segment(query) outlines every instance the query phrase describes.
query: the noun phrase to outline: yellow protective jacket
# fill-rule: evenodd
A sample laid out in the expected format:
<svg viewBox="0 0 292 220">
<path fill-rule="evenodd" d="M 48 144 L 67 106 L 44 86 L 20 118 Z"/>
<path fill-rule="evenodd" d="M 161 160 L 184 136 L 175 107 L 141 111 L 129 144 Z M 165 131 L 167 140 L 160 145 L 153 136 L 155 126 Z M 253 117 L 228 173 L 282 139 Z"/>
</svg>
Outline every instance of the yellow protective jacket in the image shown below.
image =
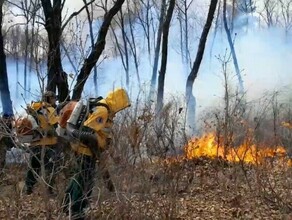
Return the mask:
<svg viewBox="0 0 292 220">
<path fill-rule="evenodd" d="M 83 125 L 93 130 L 98 144 L 96 147 L 102 150 L 106 149 L 111 141 L 112 137 L 112 133 L 113 119 L 116 113 L 130 106 L 130 101 L 126 91 L 122 88 L 118 88 L 108 94 L 107 97 L 99 101 L 96 105 L 90 112 L 88 116 Z M 91 156 L 93 155 L 89 147 L 82 143 L 78 142 L 72 143 L 71 144 L 73 149 L 79 153 Z"/>
<path fill-rule="evenodd" d="M 43 145 L 43 146 L 48 145 L 55 145 L 57 142 L 57 138 L 55 134 L 54 136 L 55 130 L 55 128 L 58 122 L 58 116 L 57 116 L 55 108 L 52 107 L 49 103 L 43 102 L 32 102 L 30 106 L 27 106 L 27 112 L 35 118 L 39 126 L 39 130 L 42 135 L 43 135 L 41 139 L 37 141 L 32 142 L 30 145 L 32 146 Z"/>
</svg>

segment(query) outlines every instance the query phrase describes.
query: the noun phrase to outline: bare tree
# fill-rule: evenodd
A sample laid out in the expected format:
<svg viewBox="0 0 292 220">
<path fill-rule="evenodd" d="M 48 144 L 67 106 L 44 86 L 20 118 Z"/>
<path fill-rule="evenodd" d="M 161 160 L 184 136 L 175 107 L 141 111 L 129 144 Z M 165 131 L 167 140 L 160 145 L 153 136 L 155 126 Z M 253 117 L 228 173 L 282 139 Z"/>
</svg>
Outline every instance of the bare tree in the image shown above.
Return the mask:
<svg viewBox="0 0 292 220">
<path fill-rule="evenodd" d="M 183 63 L 187 66 L 188 70 L 191 68 L 191 61 L 189 47 L 189 19 L 190 21 L 189 14 L 189 9 L 193 2 L 193 0 L 181 0 L 177 2 L 178 10 L 178 18 L 180 25 L 180 35 L 181 41 L 180 39 L 182 57 Z"/>
<path fill-rule="evenodd" d="M 228 42 L 231 52 L 234 66 L 236 75 L 238 79 L 239 85 L 239 93 L 242 94 L 244 93 L 244 89 L 243 82 L 241 75 L 237 58 L 235 50 L 234 43 L 231 36 L 231 32 L 228 26 L 226 12 L 226 0 L 224 0 L 223 3 L 223 19 L 224 27 L 227 37 Z"/>
<path fill-rule="evenodd" d="M 211 45 L 210 54 L 210 58 L 212 57 L 213 53 L 213 49 L 215 41 L 219 26 L 220 16 L 221 12 L 220 14 L 221 8 L 221 1 L 219 1 L 217 9 L 217 13 L 215 21 L 215 24 L 213 37 Z"/>
<path fill-rule="evenodd" d="M 12 104 L 9 87 L 7 72 L 6 57 L 6 55 L 4 49 L 4 41 L 2 31 L 3 11 L 2 12 L 3 8 L 4 0 L 1 0 L 0 3 L 0 87 L 1 99 L 3 111 L 3 113 L 1 114 L 11 116 L 13 115 L 13 109 Z"/>
<path fill-rule="evenodd" d="M 175 5 L 175 0 L 170 0 L 169 3 L 165 20 L 163 23 L 162 34 L 162 51 L 161 64 L 158 81 L 158 88 L 157 101 L 156 112 L 160 112 L 163 106 L 164 86 L 165 77 L 167 64 L 168 50 L 168 39 L 170 24 L 172 17 Z"/>
<path fill-rule="evenodd" d="M 279 0 L 280 7 L 281 9 L 281 13 L 283 21 L 283 26 L 285 30 L 285 32 L 287 35 L 292 26 L 292 19 L 291 15 L 292 9 L 292 0 Z"/>
<path fill-rule="evenodd" d="M 153 98 L 154 93 L 156 84 L 157 76 L 158 66 L 160 51 L 161 41 L 163 26 L 164 21 L 166 4 L 166 0 L 162 0 L 161 3 L 159 18 L 159 25 L 156 38 L 156 43 L 155 47 L 154 60 L 152 74 L 151 83 L 150 87 L 149 100 Z"/>
<path fill-rule="evenodd" d="M 123 10 L 124 9 L 121 9 L 117 17 L 118 17 L 118 19 L 117 23 L 120 28 L 122 37 L 121 35 L 122 44 L 119 43 L 119 40 L 115 32 L 114 28 L 112 28 L 115 37 L 116 43 L 116 45 L 120 54 L 122 61 L 123 67 L 125 71 L 126 75 L 126 86 L 129 87 L 130 79 L 129 70 L 130 72 L 130 58 L 128 42 L 127 37 L 128 39 L 127 33 L 125 21 L 125 16 Z"/>
<path fill-rule="evenodd" d="M 67 80 L 67 76 L 64 73 L 61 58 L 61 51 L 60 44 L 62 33 L 62 9 L 63 5 L 61 0 L 54 0 L 52 5 L 51 1 L 41 0 L 42 6 L 44 12 L 45 18 L 45 28 L 48 34 L 49 46 L 47 66 L 48 70 L 47 86 L 47 90 L 53 91 L 55 92 L 58 86 L 58 92 L 60 101 L 64 101 L 68 96 L 69 92 Z"/>
<path fill-rule="evenodd" d="M 237 10 L 246 15 L 249 15 L 255 12 L 256 8 L 255 1 L 253 0 L 240 0 L 237 4 Z M 245 24 L 247 28 L 249 24 L 249 16 L 247 16 L 245 20 L 246 22 Z"/>
<path fill-rule="evenodd" d="M 117 0 L 114 4 L 110 10 L 105 13 L 103 22 L 100 28 L 97 39 L 89 55 L 85 60 L 81 69 L 77 77 L 77 79 L 73 92 L 72 99 L 80 99 L 85 83 L 89 76 L 92 69 L 100 57 L 105 47 L 106 41 L 106 36 L 108 32 L 111 22 L 113 18 L 118 12 L 121 8 L 125 0 Z"/>
<path fill-rule="evenodd" d="M 147 44 L 147 50 L 149 58 L 152 59 L 151 52 L 152 48 L 151 33 L 151 25 L 153 25 L 153 19 L 154 21 L 153 13 L 151 13 L 151 11 L 154 7 L 154 4 L 152 0 L 137 0 L 133 2 L 134 10 L 136 10 L 136 17 L 138 20 L 139 25 L 142 27 Z"/>
<path fill-rule="evenodd" d="M 197 77 L 201 63 L 204 54 L 205 48 L 205 46 L 210 28 L 211 28 L 213 20 L 217 5 L 218 0 L 211 0 L 208 12 L 207 19 L 202 32 L 199 43 L 196 57 L 191 71 L 187 79 L 186 86 L 186 91 L 185 96 L 186 94 L 187 112 L 188 117 L 187 119 L 187 123 L 192 125 L 195 124 L 194 118 L 195 120 L 196 105 L 196 101 L 195 97 L 192 92 L 194 82 Z M 192 126 L 193 128 L 194 130 L 194 126 Z"/>
<path fill-rule="evenodd" d="M 270 27 L 275 26 L 278 22 L 279 16 L 277 10 L 277 8 L 278 0 L 264 0 L 264 7 L 262 12 L 260 12 L 260 16 L 261 16 L 268 27 Z"/>
<path fill-rule="evenodd" d="M 94 2 L 93 0 L 84 5 L 79 11 L 73 12 L 62 25 L 62 11 L 66 0 L 53 0 L 53 2 L 45 0 L 41 0 L 43 10 L 45 17 L 45 21 L 44 25 L 48 35 L 49 46 L 47 68 L 48 66 L 47 90 L 54 91 L 58 90 L 59 100 L 63 101 L 69 98 L 69 91 L 66 72 L 64 72 L 61 57 L 61 41 L 62 33 L 65 28 L 72 19 L 83 11 L 86 7 Z"/>
<path fill-rule="evenodd" d="M 256 9 L 255 0 L 240 0 L 237 5 L 238 10 L 244 13 L 246 13 L 246 14 L 255 12 Z"/>
<path fill-rule="evenodd" d="M 30 79 L 31 75 L 32 65 L 31 59 L 34 45 L 34 41 L 35 35 L 34 31 L 36 16 L 37 11 L 40 9 L 40 4 L 39 0 L 30 1 L 26 0 L 22 0 L 18 2 L 12 1 L 8 1 L 10 5 L 20 10 L 22 12 L 17 14 L 13 14 L 17 17 L 22 17 L 24 20 L 24 39 L 22 39 L 23 43 L 24 61 L 24 75 L 23 81 L 24 93 L 25 97 L 27 93 L 30 89 L 30 84 L 31 80 Z M 18 28 L 19 28 L 21 24 L 17 24 Z"/>
<path fill-rule="evenodd" d="M 9 36 L 7 36 L 11 41 L 12 47 L 10 52 L 12 56 L 16 63 L 15 67 L 16 69 L 16 81 L 17 83 L 15 85 L 15 95 L 17 99 L 18 97 L 18 91 L 19 73 L 19 54 L 20 42 L 19 44 L 20 38 L 20 29 L 18 28 L 13 27 L 9 33 L 7 35 Z"/>
<path fill-rule="evenodd" d="M 89 30 L 91 43 L 91 47 L 94 47 L 94 37 L 92 24 L 93 18 L 93 6 L 91 3 L 91 12 L 90 12 L 87 4 L 87 0 L 83 0 L 84 4 L 86 7 L 87 18 L 88 20 Z M 94 69 L 94 77 L 93 75 L 95 90 L 96 94 L 98 94 L 97 79 L 97 68 L 95 64 Z"/>
<path fill-rule="evenodd" d="M 27 73 L 28 67 L 27 69 L 28 57 L 28 45 L 30 44 L 29 40 L 28 27 L 29 29 L 28 24 L 30 20 L 28 12 L 29 10 L 28 1 L 26 0 L 23 2 L 22 0 L 21 4 L 24 12 L 26 12 L 26 13 L 24 13 L 26 21 L 25 32 L 25 42 L 26 40 L 24 52 L 25 53 L 24 62 L 24 91 L 25 97 L 28 90 L 27 85 Z"/>
<path fill-rule="evenodd" d="M 136 39 L 134 29 L 134 19 L 136 16 L 136 12 L 135 14 L 133 10 L 131 10 L 130 4 L 131 6 L 131 1 L 127 0 L 127 7 L 128 19 L 129 25 L 130 37 L 127 38 L 133 59 L 136 73 L 138 84 L 140 88 L 141 84 L 141 83 L 139 71 L 139 66 L 138 55 Z"/>
<path fill-rule="evenodd" d="M 126 74 L 126 86 L 129 87 L 130 81 L 130 66 L 131 68 L 130 62 L 132 57 L 134 63 L 137 79 L 138 85 L 141 86 L 139 71 L 139 65 L 137 47 L 136 39 L 134 30 L 135 28 L 135 24 L 134 20 L 136 16 L 131 8 L 131 2 L 127 1 L 127 8 L 124 10 L 121 9 L 120 12 L 115 20 L 116 24 L 119 28 L 118 30 L 116 27 L 111 26 L 111 27 L 115 42 L 115 48 L 121 58 L 122 64 Z M 116 32 L 121 32 L 121 37 L 118 36 Z"/>
</svg>

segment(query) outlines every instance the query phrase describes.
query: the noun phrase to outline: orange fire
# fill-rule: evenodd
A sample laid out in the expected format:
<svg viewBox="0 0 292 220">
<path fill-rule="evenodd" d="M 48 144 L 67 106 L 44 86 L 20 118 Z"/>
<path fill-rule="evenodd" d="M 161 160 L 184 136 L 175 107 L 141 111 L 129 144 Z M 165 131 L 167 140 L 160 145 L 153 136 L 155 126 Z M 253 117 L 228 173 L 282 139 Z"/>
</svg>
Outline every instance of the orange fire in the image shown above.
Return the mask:
<svg viewBox="0 0 292 220">
<path fill-rule="evenodd" d="M 280 158 L 286 157 L 286 150 L 281 146 L 277 146 L 272 148 L 264 147 L 266 148 L 261 147 L 261 148 L 253 144 L 244 143 L 237 147 L 230 148 L 225 150 L 224 146 L 216 141 L 216 134 L 211 133 L 199 138 L 197 138 L 190 140 L 185 149 L 187 159 L 190 159 L 202 157 L 217 158 L 219 157 L 231 162 L 238 162 L 242 161 L 242 162 L 254 164 L 262 164 L 266 158 L 269 158 L 277 156 Z"/>
</svg>

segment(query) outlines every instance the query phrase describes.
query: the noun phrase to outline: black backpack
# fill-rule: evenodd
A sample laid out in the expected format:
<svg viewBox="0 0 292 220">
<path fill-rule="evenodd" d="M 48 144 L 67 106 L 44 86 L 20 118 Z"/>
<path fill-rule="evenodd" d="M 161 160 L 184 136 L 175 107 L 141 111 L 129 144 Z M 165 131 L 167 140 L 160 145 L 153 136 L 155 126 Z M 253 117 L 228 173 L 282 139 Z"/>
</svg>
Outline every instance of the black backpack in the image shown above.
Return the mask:
<svg viewBox="0 0 292 220">
<path fill-rule="evenodd" d="M 107 104 L 99 102 L 104 98 L 101 96 L 100 96 L 96 98 L 89 98 L 88 103 L 88 104 L 83 106 L 79 117 L 76 126 L 77 124 L 77 128 L 81 128 L 80 127 L 86 119 L 88 115 L 88 112 L 92 113 L 94 108 L 98 106 L 102 106 L 106 108 L 108 111 L 109 112 L 110 110 Z"/>
</svg>

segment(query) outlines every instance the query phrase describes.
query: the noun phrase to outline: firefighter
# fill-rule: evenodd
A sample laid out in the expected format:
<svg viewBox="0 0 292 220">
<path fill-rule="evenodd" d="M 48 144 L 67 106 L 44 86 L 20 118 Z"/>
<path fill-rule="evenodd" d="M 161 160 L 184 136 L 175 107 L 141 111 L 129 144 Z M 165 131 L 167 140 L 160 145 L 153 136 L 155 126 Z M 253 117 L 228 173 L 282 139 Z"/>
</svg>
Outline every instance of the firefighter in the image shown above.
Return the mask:
<svg viewBox="0 0 292 220">
<path fill-rule="evenodd" d="M 64 210 L 67 214 L 71 213 L 75 217 L 81 220 L 84 216 L 84 209 L 90 204 L 88 199 L 92 192 L 96 167 L 96 163 L 99 164 L 102 153 L 109 148 L 112 139 L 111 130 L 116 113 L 130 106 L 130 102 L 127 93 L 124 89 L 119 88 L 109 93 L 105 99 L 101 97 L 94 99 L 89 99 L 87 103 L 83 105 L 82 101 L 77 102 L 67 122 L 66 129 L 67 134 L 71 137 L 71 147 L 76 153 L 76 166 L 73 177 L 70 180 L 65 192 L 64 205 Z M 112 191 L 114 190 L 114 186 L 110 179 L 109 173 L 106 169 L 102 175 L 107 184 L 108 189 Z"/>
<path fill-rule="evenodd" d="M 45 180 L 48 187 L 48 193 L 53 194 L 53 187 L 56 169 L 58 167 L 56 162 L 60 159 L 58 156 L 60 152 L 57 146 L 57 135 L 55 131 L 56 125 L 57 127 L 58 118 L 55 111 L 56 103 L 56 96 L 54 92 L 50 91 L 46 91 L 43 95 L 41 101 L 36 102 L 32 102 L 31 105 L 27 106 L 27 113 L 29 116 L 30 122 L 33 121 L 35 122 L 31 124 L 36 124 L 37 129 L 33 130 L 33 140 L 30 141 L 29 146 L 29 150 L 30 156 L 28 169 L 26 175 L 25 182 L 25 186 L 26 194 L 30 195 L 33 191 L 33 188 L 37 181 L 41 173 L 42 162 L 43 164 L 45 173 L 41 174 L 45 176 Z M 16 129 L 18 133 L 24 132 L 23 126 L 23 120 L 22 123 L 16 124 Z"/>
</svg>

